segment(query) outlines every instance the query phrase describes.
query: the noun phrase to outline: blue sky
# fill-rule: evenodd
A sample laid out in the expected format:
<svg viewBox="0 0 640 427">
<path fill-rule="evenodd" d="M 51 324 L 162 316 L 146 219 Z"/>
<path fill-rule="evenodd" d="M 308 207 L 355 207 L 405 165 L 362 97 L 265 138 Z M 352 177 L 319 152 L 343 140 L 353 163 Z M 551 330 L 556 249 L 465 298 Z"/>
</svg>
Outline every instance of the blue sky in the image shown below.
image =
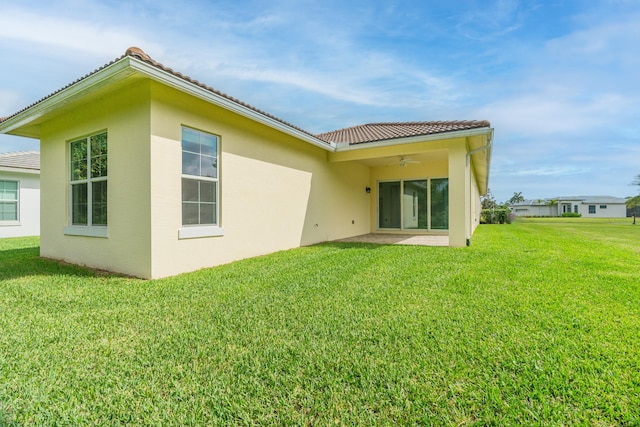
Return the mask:
<svg viewBox="0 0 640 427">
<path fill-rule="evenodd" d="M 640 167 L 640 0 L 474 1 L 291 0 L 259 1 L 70 0 L 22 1 L 0 1 L 0 116 L 10 115 L 119 56 L 130 46 L 139 46 L 159 62 L 314 133 L 370 122 L 487 119 L 496 130 L 489 186 L 497 201 L 503 201 L 520 191 L 527 198 L 581 195 L 630 196 L 639 192 L 630 184 Z M 0 152 L 38 149 L 38 141 L 0 135 Z"/>
</svg>

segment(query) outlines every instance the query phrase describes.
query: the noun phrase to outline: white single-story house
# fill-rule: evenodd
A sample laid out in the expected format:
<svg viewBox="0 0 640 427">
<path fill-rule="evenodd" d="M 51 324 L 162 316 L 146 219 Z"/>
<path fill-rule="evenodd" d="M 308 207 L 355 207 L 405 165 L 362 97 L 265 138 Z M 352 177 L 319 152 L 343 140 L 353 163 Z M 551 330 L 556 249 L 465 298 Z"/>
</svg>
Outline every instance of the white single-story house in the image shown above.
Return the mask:
<svg viewBox="0 0 640 427">
<path fill-rule="evenodd" d="M 488 121 L 451 121 L 368 124 L 315 135 L 162 65 L 137 48 L 129 48 L 124 55 L 13 115 L 0 119 L 0 132 L 41 140 L 41 256 L 145 278 L 159 278 L 281 250 L 371 233 L 435 234 L 448 237 L 449 246 L 460 247 L 468 245 L 481 216 L 480 196 L 487 193 L 493 133 Z"/>
<path fill-rule="evenodd" d="M 21 152 L 0 153 L 0 238 L 32 236 L 37 236 L 40 232 L 40 159 L 39 152 L 33 151 Z"/>
<path fill-rule="evenodd" d="M 626 217 L 626 208 L 625 199 L 611 196 L 571 196 L 569 197 L 559 197 L 546 199 L 528 200 L 512 205 L 511 210 L 517 216 L 523 216 L 542 217 L 546 216 L 559 217 L 566 213 L 570 213 L 579 214 L 583 217 L 604 218 L 622 218 Z"/>
</svg>

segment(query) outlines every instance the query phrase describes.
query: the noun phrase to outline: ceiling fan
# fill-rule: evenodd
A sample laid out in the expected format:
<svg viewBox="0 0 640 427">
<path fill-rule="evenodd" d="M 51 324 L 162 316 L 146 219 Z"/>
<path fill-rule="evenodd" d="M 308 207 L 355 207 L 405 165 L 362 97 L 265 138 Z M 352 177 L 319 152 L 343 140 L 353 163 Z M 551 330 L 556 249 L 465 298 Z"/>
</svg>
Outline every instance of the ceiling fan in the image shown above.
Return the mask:
<svg viewBox="0 0 640 427">
<path fill-rule="evenodd" d="M 399 166 L 401 167 L 405 167 L 409 164 L 418 164 L 421 162 L 420 161 L 409 158 L 402 156 L 401 155 L 399 162 Z"/>
</svg>

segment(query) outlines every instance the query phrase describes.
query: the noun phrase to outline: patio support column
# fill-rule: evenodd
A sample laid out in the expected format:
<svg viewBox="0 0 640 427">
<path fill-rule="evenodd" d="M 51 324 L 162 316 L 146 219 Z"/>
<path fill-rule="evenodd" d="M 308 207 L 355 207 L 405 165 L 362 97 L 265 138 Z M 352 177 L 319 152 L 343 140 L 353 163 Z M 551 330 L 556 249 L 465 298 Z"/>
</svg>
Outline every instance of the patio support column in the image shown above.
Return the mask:
<svg viewBox="0 0 640 427">
<path fill-rule="evenodd" d="M 466 240 L 469 234 L 468 230 L 470 215 L 470 207 L 466 205 L 470 199 L 469 176 L 469 172 L 466 162 L 466 141 L 463 137 L 455 140 L 450 143 L 448 154 L 449 201 L 449 246 L 454 247 L 462 247 L 466 245 Z"/>
</svg>

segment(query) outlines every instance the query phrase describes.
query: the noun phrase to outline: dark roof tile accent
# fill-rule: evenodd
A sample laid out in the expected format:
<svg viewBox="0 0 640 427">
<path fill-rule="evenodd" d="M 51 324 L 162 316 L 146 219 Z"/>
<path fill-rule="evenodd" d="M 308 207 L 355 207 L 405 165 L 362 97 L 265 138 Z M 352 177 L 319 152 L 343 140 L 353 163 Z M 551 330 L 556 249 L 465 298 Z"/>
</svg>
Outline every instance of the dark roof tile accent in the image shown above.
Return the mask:
<svg viewBox="0 0 640 427">
<path fill-rule="evenodd" d="M 29 151 L 25 152 L 18 152 L 0 153 L 0 167 L 39 170 L 40 168 L 40 153 L 36 151 Z"/>
<path fill-rule="evenodd" d="M 487 120 L 475 121 L 439 121 L 417 122 L 399 122 L 375 123 L 360 125 L 315 135 L 321 139 L 328 142 L 356 144 L 393 139 L 436 134 L 480 128 L 489 128 L 491 125 Z"/>
</svg>

